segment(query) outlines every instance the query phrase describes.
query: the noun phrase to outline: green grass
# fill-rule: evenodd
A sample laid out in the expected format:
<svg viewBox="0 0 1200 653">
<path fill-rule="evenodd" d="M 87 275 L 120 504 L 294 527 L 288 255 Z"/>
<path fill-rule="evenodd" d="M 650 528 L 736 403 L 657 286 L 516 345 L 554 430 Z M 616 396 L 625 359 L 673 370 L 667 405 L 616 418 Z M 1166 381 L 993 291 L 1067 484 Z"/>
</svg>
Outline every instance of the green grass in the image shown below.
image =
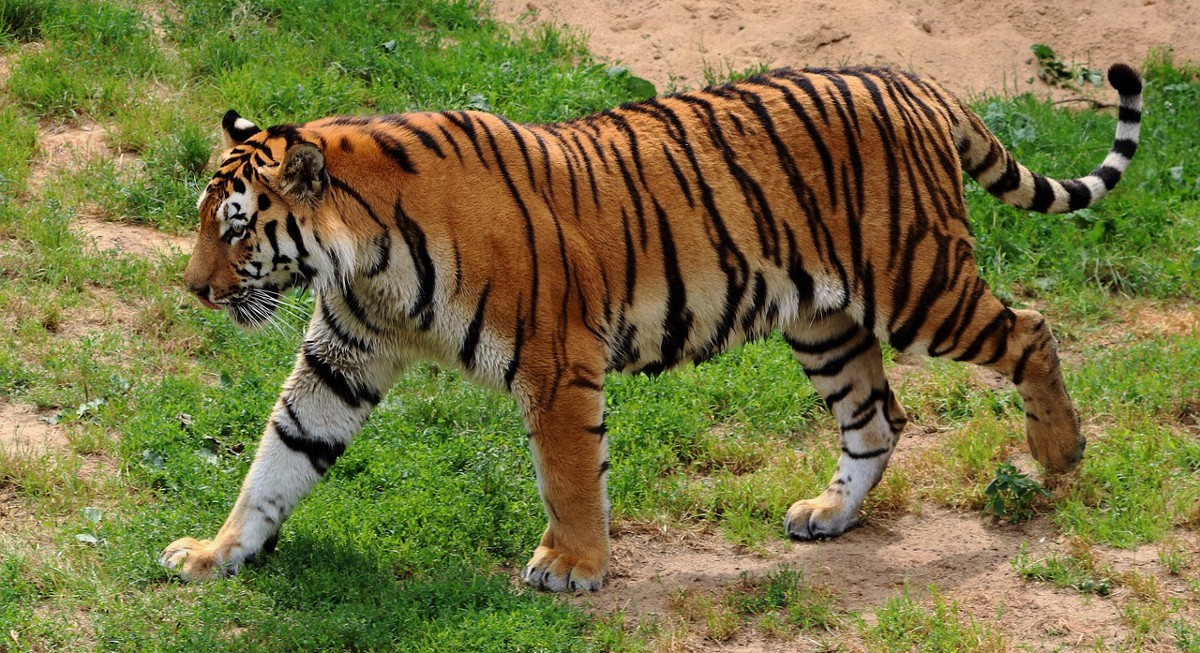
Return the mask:
<svg viewBox="0 0 1200 653">
<path fill-rule="evenodd" d="M 454 372 L 427 365 L 414 370 L 389 394 L 356 442 L 285 525 L 278 553 L 251 564 L 238 577 L 196 588 L 180 585 L 156 564 L 155 554 L 175 536 L 214 532 L 233 500 L 300 337 L 300 321 L 280 332 L 245 333 L 189 300 L 178 286 L 185 257 L 145 259 L 94 251 L 69 227 L 81 213 L 183 233 L 195 227 L 195 196 L 206 179 L 217 119 L 229 107 L 266 125 L 332 114 L 485 107 L 521 121 L 555 121 L 641 97 L 649 90 L 632 72 L 591 59 L 576 36 L 552 27 L 519 34 L 493 22 L 477 1 L 409 0 L 383 5 L 345 0 L 193 1 L 162 5 L 153 21 L 138 1 L 0 0 L 0 49 L 12 68 L 0 107 L 0 398 L 32 407 L 67 430 L 67 450 L 40 457 L 0 455 L 0 498 L 22 517 L 0 535 L 0 650 L 190 650 L 641 651 L 669 649 L 679 636 L 728 642 L 743 634 L 864 642 L 872 650 L 1003 650 L 1009 639 L 937 591 L 915 598 L 904 591 L 860 614 L 842 609 L 837 589 L 810 585 L 791 567 L 735 583 L 720 593 L 683 596 L 679 625 L 627 619 L 622 611 L 601 618 L 511 583 L 544 525 L 519 412 L 510 399 L 471 387 Z M 979 258 L 989 282 L 1012 302 L 1045 310 L 1068 350 L 1067 380 L 1091 441 L 1078 476 L 1035 512 L 1061 535 L 1101 548 L 1159 545 L 1164 570 L 1193 588 L 1179 600 L 1195 614 L 1200 582 L 1175 533 L 1200 523 L 1200 452 L 1195 427 L 1200 408 L 1200 334 L 1105 337 L 1104 324 L 1130 304 L 1195 306 L 1200 293 L 1200 102 L 1197 69 L 1157 56 L 1144 65 L 1147 83 L 1143 146 L 1118 190 L 1097 207 L 1064 218 L 1014 211 L 968 185 Z M 608 383 L 613 519 L 709 529 L 740 545 L 764 551 L 781 543 L 780 519 L 790 502 L 821 490 L 838 455 L 835 425 L 784 344 L 776 337 L 696 367 L 654 378 L 612 377 Z M 998 466 L 1023 450 L 1022 410 L 1014 392 L 982 387 L 965 366 L 935 361 L 908 375 L 898 391 L 916 428 L 932 429 L 935 443 L 889 473 L 868 500 L 865 519 L 878 521 L 932 504 L 977 515 Z M 984 100 L 976 107 L 1024 163 L 1062 177 L 1089 170 L 1110 144 L 1113 113 L 1064 111 L 1025 96 Z M 28 182 L 41 126 L 95 122 L 109 129 L 108 144 L 129 162 L 95 161 L 55 173 L 34 193 Z M 1163 593 L 1144 591 L 1124 607 L 1131 641 L 1167 641 L 1195 651 L 1200 634 Z M 1073 550 L 1017 565 L 1030 581 L 1071 585 L 1096 575 Z M 735 73 L 710 68 L 714 81 Z"/>
<path fill-rule="evenodd" d="M 1008 651 L 1009 647 L 1003 635 L 967 615 L 958 604 L 943 597 L 935 589 L 929 607 L 906 592 L 889 600 L 877 612 L 875 625 L 864 628 L 864 639 L 868 650 L 893 652 L 918 651 L 930 653 L 966 651 L 991 652 Z"/>
</svg>

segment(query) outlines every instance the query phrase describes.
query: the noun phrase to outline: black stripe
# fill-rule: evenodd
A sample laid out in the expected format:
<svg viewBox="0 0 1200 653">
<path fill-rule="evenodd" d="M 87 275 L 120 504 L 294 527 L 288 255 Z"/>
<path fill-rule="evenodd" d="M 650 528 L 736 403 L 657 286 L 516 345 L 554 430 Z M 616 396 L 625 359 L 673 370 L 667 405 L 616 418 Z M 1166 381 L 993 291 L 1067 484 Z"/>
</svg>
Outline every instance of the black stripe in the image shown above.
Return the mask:
<svg viewBox="0 0 1200 653">
<path fill-rule="evenodd" d="M 1107 190 L 1112 190 L 1119 181 L 1122 175 L 1122 171 L 1114 167 L 1106 165 L 1102 165 L 1092 172 L 1093 175 L 1100 178 L 1104 184 Z"/>
<path fill-rule="evenodd" d="M 1015 364 L 1011 379 L 1014 384 L 1019 386 L 1023 382 L 1024 378 L 1025 368 L 1033 351 L 1037 348 L 1036 345 L 1030 345 L 1025 348 Z"/>
<path fill-rule="evenodd" d="M 646 251 L 648 236 L 644 202 L 631 173 L 622 156 L 616 143 L 612 143 L 611 147 L 627 192 L 632 201 L 635 215 L 637 219 L 640 243 L 643 251 Z"/>
<path fill-rule="evenodd" d="M 275 433 L 288 448 L 308 457 L 308 462 L 320 474 L 324 474 L 346 450 L 346 443 L 325 441 L 326 439 L 314 438 L 308 432 L 288 400 L 283 400 L 283 408 L 295 428 L 284 425 L 281 420 L 275 419 Z"/>
<path fill-rule="evenodd" d="M 790 109 L 802 122 L 813 146 L 816 150 L 821 160 L 826 181 L 828 197 L 831 202 L 831 209 L 837 210 L 836 176 L 834 172 L 833 158 L 822 134 L 823 130 L 816 125 L 803 106 L 789 89 L 782 85 L 770 84 L 771 87 L 781 92 Z M 828 124 L 828 116 L 824 103 L 812 85 L 811 80 L 801 76 L 796 76 L 789 79 L 808 95 L 811 103 L 820 113 L 824 122 Z M 748 103 L 761 120 L 767 120 L 764 126 L 776 147 L 777 152 L 782 159 L 786 149 L 769 123 L 770 118 L 760 104 L 756 105 Z M 788 154 L 788 173 L 791 177 L 796 166 Z"/>
<path fill-rule="evenodd" d="M 396 126 L 416 136 L 423 146 L 435 152 L 438 157 L 444 159 L 445 155 L 437 141 L 427 132 L 410 124 L 408 117 L 401 114 L 393 114 L 382 118 L 383 122 Z"/>
<path fill-rule="evenodd" d="M 525 319 L 521 311 L 520 301 L 518 302 L 517 311 L 517 321 L 515 331 L 516 333 L 512 356 L 505 371 L 504 377 L 505 387 L 511 391 L 513 382 L 520 363 L 521 355 L 525 339 Z"/>
<path fill-rule="evenodd" d="M 744 332 L 751 336 L 750 332 L 758 318 L 762 314 L 766 307 L 766 297 L 767 285 L 764 277 L 762 271 L 756 271 L 753 278 L 753 288 L 752 298 L 748 307 L 741 319 L 741 327 Z"/>
<path fill-rule="evenodd" d="M 868 333 L 859 343 L 852 348 L 840 354 L 824 365 L 818 368 L 813 369 L 805 368 L 805 372 L 811 377 L 816 376 L 835 376 L 841 373 L 846 365 L 870 349 L 876 342 L 875 338 Z"/>
<path fill-rule="evenodd" d="M 607 158 L 601 141 L 593 132 L 580 129 L 581 132 L 591 145 L 593 150 L 600 160 L 605 172 L 610 172 Z M 597 129 L 594 125 L 593 130 Z"/>
<path fill-rule="evenodd" d="M 431 308 L 436 280 L 435 268 L 428 249 L 424 233 L 418 224 L 404 212 L 401 199 L 397 199 L 395 206 L 395 222 L 406 242 L 418 280 L 416 296 L 408 316 L 415 319 L 421 312 Z M 432 317 L 431 310 L 422 319 L 427 323 Z M 422 328 L 428 328 L 428 324 L 423 324 Z"/>
<path fill-rule="evenodd" d="M 607 431 L 606 423 L 602 421 L 599 425 L 588 427 L 587 426 L 586 431 L 592 434 L 602 437 L 606 435 Z"/>
<path fill-rule="evenodd" d="M 1072 179 L 1060 182 L 1070 197 L 1068 211 L 1073 211 L 1090 206 L 1092 199 L 1092 193 L 1089 187 L 1079 179 Z"/>
<path fill-rule="evenodd" d="M 643 162 L 640 149 L 640 145 L 638 132 L 632 128 L 621 114 L 613 111 L 605 111 L 601 115 L 613 121 L 616 126 L 625 134 L 629 142 L 629 149 L 632 161 L 638 174 L 639 180 L 643 187 L 649 189 L 649 185 L 646 179 Z"/>
<path fill-rule="evenodd" d="M 536 331 L 537 325 L 539 290 L 539 264 L 535 230 L 531 214 L 516 186 L 500 152 L 496 139 L 485 122 L 481 121 L 478 125 L 488 138 L 489 144 L 498 167 L 509 191 L 512 199 L 517 206 L 524 220 L 526 240 L 530 256 L 530 307 L 529 312 L 531 329 Z"/>
<path fill-rule="evenodd" d="M 854 388 L 854 384 L 851 383 L 838 390 L 824 397 L 827 406 L 832 409 L 835 404 L 845 399 Z"/>
<path fill-rule="evenodd" d="M 868 395 L 855 409 L 851 415 L 851 419 L 857 419 L 875 407 L 878 402 L 885 401 L 889 398 L 889 389 L 886 387 L 882 388 L 874 388 Z"/>
<path fill-rule="evenodd" d="M 680 268 L 667 214 L 655 199 L 654 207 L 658 223 L 663 260 L 663 272 L 668 290 L 663 334 L 660 344 L 660 351 L 664 364 L 669 367 L 679 362 L 681 353 L 686 345 L 693 322 L 693 314 L 687 307 L 687 290 Z"/>
<path fill-rule="evenodd" d="M 476 153 L 478 158 L 485 169 L 490 169 L 490 165 L 484 156 L 482 150 L 471 115 L 462 111 L 454 113 L 444 113 L 443 115 L 459 128 L 467 136 L 473 147 Z"/>
<path fill-rule="evenodd" d="M 272 249 L 272 264 L 277 267 L 290 262 L 291 258 L 281 253 L 278 242 L 278 233 L 277 235 L 278 222 L 273 220 L 264 224 L 263 231 Z"/>
<path fill-rule="evenodd" d="M 1046 213 L 1053 203 L 1056 197 L 1050 180 L 1045 176 L 1038 174 L 1033 174 L 1034 194 L 1029 209 L 1039 213 Z"/>
<path fill-rule="evenodd" d="M 536 189 L 535 179 L 533 169 L 533 164 L 524 137 L 520 130 L 516 125 L 504 118 L 497 116 L 497 117 L 510 133 L 517 144 L 524 161 L 528 180 L 531 187 Z"/>
<path fill-rule="evenodd" d="M 954 307 L 950 315 L 938 328 L 928 346 L 928 354 L 932 357 L 937 357 L 946 354 L 955 345 L 972 318 L 980 300 L 986 292 L 986 287 L 981 283 L 974 283 L 965 302 L 963 299 L 964 295 L 960 295 L 959 300 L 955 302 Z M 941 347 L 950 338 L 950 342 L 945 348 Z"/>
<path fill-rule="evenodd" d="M 345 403 L 350 407 L 359 408 L 364 402 L 371 405 L 377 404 L 380 399 L 379 394 L 368 387 L 352 383 L 346 376 L 327 363 L 316 351 L 312 341 L 305 341 L 303 348 L 303 356 L 308 366 L 327 387 Z"/>
<path fill-rule="evenodd" d="M 359 323 L 374 333 L 379 333 L 383 330 L 374 324 L 370 319 L 365 310 L 359 301 L 356 294 L 351 287 L 343 287 L 337 294 Z"/>
<path fill-rule="evenodd" d="M 783 227 L 788 249 L 788 276 L 797 290 L 798 303 L 802 305 L 809 304 L 815 296 L 815 281 L 804 267 L 804 263 L 797 245 L 795 236 L 789 224 L 784 223 Z"/>
<path fill-rule="evenodd" d="M 805 354 L 809 354 L 813 355 L 825 353 L 832 349 L 845 345 L 857 335 L 863 331 L 857 327 L 852 327 L 843 333 L 825 340 L 811 343 L 804 343 L 790 337 L 785 334 L 785 339 L 794 351 Z"/>
<path fill-rule="evenodd" d="M 384 230 L 374 236 L 372 240 L 378 253 L 377 259 L 373 265 L 365 272 L 368 278 L 377 276 L 386 270 L 390 263 L 391 236 L 389 231 Z"/>
<path fill-rule="evenodd" d="M 538 146 L 540 152 L 543 165 L 543 172 L 545 179 L 545 186 L 549 188 L 549 194 L 552 200 L 555 196 L 555 185 L 552 179 L 552 171 L 549 150 L 544 138 L 536 130 L 530 129 L 529 132 L 533 137 Z"/>
<path fill-rule="evenodd" d="M 868 404 L 866 412 L 849 423 L 841 424 L 840 428 L 843 432 L 862 429 L 876 417 L 878 413 L 878 404 L 875 402 Z"/>
<path fill-rule="evenodd" d="M 995 143 L 991 143 L 987 153 L 981 162 L 971 167 L 967 172 L 973 178 L 978 178 L 984 172 L 991 169 L 997 162 L 999 157 L 1003 151 L 1000 146 Z"/>
<path fill-rule="evenodd" d="M 1018 164 L 1015 159 L 1011 154 L 1005 153 L 1005 169 L 1001 176 L 988 185 L 986 189 L 989 193 L 995 196 L 999 196 L 1016 189 L 1020 186 L 1020 176 Z"/>
<path fill-rule="evenodd" d="M 298 221 L 292 213 L 288 212 L 285 222 L 286 231 L 293 242 L 297 250 L 297 262 L 300 273 L 307 279 L 313 279 L 316 275 L 318 271 L 307 262 L 309 252 L 303 241 L 303 236 Z"/>
<path fill-rule="evenodd" d="M 606 460 L 601 463 L 599 471 L 599 476 L 603 476 L 610 468 L 610 460 Z"/>
<path fill-rule="evenodd" d="M 298 421 L 296 423 L 298 431 L 294 432 L 280 420 L 275 420 L 274 424 L 276 433 L 280 439 L 289 449 L 305 455 L 316 472 L 323 476 L 336 460 L 344 453 L 346 446 L 343 442 L 332 442 L 321 439 L 315 439 L 308 436 Z M 294 414 L 288 405 L 289 418 L 295 420 Z"/>
<path fill-rule="evenodd" d="M 603 390 L 602 384 L 582 376 L 574 376 L 568 383 L 568 387 L 576 387 L 598 392 Z"/>
<path fill-rule="evenodd" d="M 695 204 L 690 185 L 678 163 L 665 142 L 661 144 L 662 150 L 670 166 L 678 184 L 683 192 L 689 208 L 694 208 Z"/>
<path fill-rule="evenodd" d="M 842 452 L 852 459 L 859 460 L 877 457 L 887 454 L 891 451 L 891 448 L 883 448 L 860 453 L 852 452 L 847 447 L 842 447 Z"/>
<path fill-rule="evenodd" d="M 722 314 L 709 346 L 714 350 L 723 348 L 735 320 L 737 308 L 745 292 L 749 274 L 749 266 L 746 256 L 737 247 L 718 209 L 713 189 L 707 182 L 702 172 L 700 162 L 689 140 L 689 136 L 679 116 L 659 99 L 652 99 L 636 105 L 632 105 L 626 108 L 644 113 L 661 122 L 667 127 L 668 135 L 678 143 L 682 151 L 686 154 L 700 193 L 700 197 L 709 221 L 711 242 L 726 278 L 726 296 Z"/>
<path fill-rule="evenodd" d="M 379 149 L 399 167 L 405 173 L 415 173 L 416 171 L 404 146 L 400 141 L 389 134 L 375 130 L 372 130 L 367 133 L 375 142 Z"/>
<path fill-rule="evenodd" d="M 546 131 L 557 141 L 559 149 L 563 155 L 563 159 L 566 164 L 568 179 L 571 188 L 572 206 L 573 215 L 577 218 L 580 216 L 579 197 L 578 192 L 578 181 L 575 169 L 574 159 L 576 155 L 574 153 L 562 137 L 553 126 L 545 126 Z M 553 184 L 551 187 L 553 193 Z"/>
<path fill-rule="evenodd" d="M 1118 120 L 1122 123 L 1140 123 L 1142 115 L 1142 113 L 1140 109 L 1124 106 L 1120 106 L 1118 110 Z"/>
<path fill-rule="evenodd" d="M 778 231 L 772 210 L 761 186 L 754 177 L 738 164 L 734 153 L 735 149 L 729 142 L 716 115 L 713 103 L 702 97 L 684 94 L 677 98 L 690 105 L 697 116 L 701 117 L 703 125 L 716 150 L 720 152 L 728 172 L 737 182 L 745 202 L 753 217 L 763 253 L 776 262 L 780 260 L 779 256 Z M 731 319 L 736 306 L 732 307 L 727 306 Z M 809 219 L 819 219 L 811 214 Z"/>
<path fill-rule="evenodd" d="M 1004 355 L 1003 354 L 1007 347 L 1007 337 L 1016 318 L 1011 309 L 1005 307 L 1004 310 L 998 312 L 994 318 L 986 325 L 981 330 L 963 353 L 953 357 L 957 361 L 965 361 L 986 364 L 976 360 L 987 341 L 996 336 L 996 330 L 1001 330 L 997 350 L 989 361 L 994 362 Z"/>
<path fill-rule="evenodd" d="M 490 281 L 485 284 L 478 302 L 475 314 L 468 328 L 467 333 L 459 353 L 460 360 L 467 370 L 473 370 L 475 365 L 475 354 L 480 337 L 485 314 L 485 310 L 489 295 L 490 295 Z"/>
<path fill-rule="evenodd" d="M 375 213 L 373 209 L 361 195 L 356 190 L 346 183 L 339 179 L 330 175 L 330 184 L 339 191 L 348 195 L 358 203 L 374 222 L 382 228 L 385 227 L 383 223 Z"/>
<path fill-rule="evenodd" d="M 440 125 L 438 127 L 439 131 L 446 140 L 451 146 L 460 162 L 462 161 L 462 154 L 457 142 L 450 133 L 444 126 Z"/>
<path fill-rule="evenodd" d="M 320 303 L 320 310 L 323 322 L 340 342 L 360 351 L 370 351 L 370 346 L 366 341 L 348 332 L 340 322 L 324 303 Z"/>
<path fill-rule="evenodd" d="M 595 172 L 592 163 L 591 158 L 576 134 L 572 133 L 571 139 L 578 151 L 579 158 L 583 161 L 588 178 L 590 187 L 593 197 L 593 203 L 598 212 L 600 206 L 598 188 Z"/>
<path fill-rule="evenodd" d="M 1138 147 L 1138 141 L 1127 138 L 1115 139 L 1111 150 L 1128 158 L 1132 159 Z"/>
</svg>

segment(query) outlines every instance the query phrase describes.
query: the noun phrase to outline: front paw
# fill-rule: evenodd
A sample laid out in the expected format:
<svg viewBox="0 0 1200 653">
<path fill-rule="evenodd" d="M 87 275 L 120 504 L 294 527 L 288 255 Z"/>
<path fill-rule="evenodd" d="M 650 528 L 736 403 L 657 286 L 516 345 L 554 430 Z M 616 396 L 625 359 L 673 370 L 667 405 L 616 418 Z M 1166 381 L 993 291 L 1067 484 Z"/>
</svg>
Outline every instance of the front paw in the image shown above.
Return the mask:
<svg viewBox="0 0 1200 653">
<path fill-rule="evenodd" d="M 230 576 L 237 572 L 239 564 L 231 559 L 229 546 L 220 546 L 209 540 L 198 540 L 191 538 L 181 538 L 172 543 L 164 549 L 159 558 L 161 564 L 177 573 L 186 582 L 204 581 L 219 576 Z"/>
<path fill-rule="evenodd" d="M 599 560 L 589 561 L 580 556 L 563 553 L 546 546 L 539 546 L 523 571 L 522 578 L 525 583 L 536 588 L 555 592 L 574 591 L 598 591 L 602 586 L 607 570 L 606 556 L 596 556 Z"/>
<path fill-rule="evenodd" d="M 785 528 L 787 535 L 793 539 L 805 541 L 837 537 L 858 524 L 857 508 L 848 506 L 843 497 L 826 493 L 814 499 L 798 501 L 791 506 L 785 518 Z"/>
</svg>

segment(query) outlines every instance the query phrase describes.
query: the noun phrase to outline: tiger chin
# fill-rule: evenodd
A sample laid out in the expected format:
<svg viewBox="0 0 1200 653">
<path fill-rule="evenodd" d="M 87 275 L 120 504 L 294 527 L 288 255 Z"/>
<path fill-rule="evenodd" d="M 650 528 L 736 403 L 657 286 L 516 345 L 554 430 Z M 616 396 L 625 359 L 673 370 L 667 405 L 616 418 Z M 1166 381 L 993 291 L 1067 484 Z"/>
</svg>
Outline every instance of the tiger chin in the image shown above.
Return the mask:
<svg viewBox="0 0 1200 653">
<path fill-rule="evenodd" d="M 1058 214 L 1090 206 L 1116 185 L 1138 146 L 1142 81 L 1134 69 L 1118 63 L 1108 73 L 1120 99 L 1114 143 L 1100 165 L 1083 177 L 1059 181 L 1031 171 L 1015 160 L 967 107 L 933 80 L 887 69 L 781 69 L 731 84 L 637 102 L 557 125 L 518 125 L 491 114 L 465 111 L 331 118 L 264 129 L 230 111 L 222 122 L 226 152 L 199 202 L 200 232 L 185 273 L 186 286 L 206 307 L 223 309 L 242 326 L 268 321 L 283 290 L 304 285 L 315 293 L 315 308 L 300 353 L 269 417 L 256 456 L 228 518 L 213 540 L 179 539 L 165 548 L 160 561 L 189 581 L 232 573 L 258 552 L 273 549 L 283 521 L 342 454 L 387 390 L 409 365 L 425 359 L 456 367 L 476 383 L 513 394 L 522 411 L 548 525 L 522 575 L 526 584 L 553 591 L 599 590 L 610 559 L 604 380 L 608 372 L 656 373 L 779 331 L 840 425 L 842 455 L 823 493 L 793 504 L 784 518 L 785 533 L 799 541 L 835 537 L 856 525 L 865 495 L 879 481 L 908 418 L 884 376 L 880 342 L 904 351 L 977 363 L 1010 378 L 1024 402 L 1029 450 L 1049 473 L 1067 472 L 1080 461 L 1086 443 L 1062 379 L 1052 331 L 1037 311 L 1009 309 L 979 278 L 963 194 L 963 170 L 1002 202 L 1034 211 Z"/>
</svg>

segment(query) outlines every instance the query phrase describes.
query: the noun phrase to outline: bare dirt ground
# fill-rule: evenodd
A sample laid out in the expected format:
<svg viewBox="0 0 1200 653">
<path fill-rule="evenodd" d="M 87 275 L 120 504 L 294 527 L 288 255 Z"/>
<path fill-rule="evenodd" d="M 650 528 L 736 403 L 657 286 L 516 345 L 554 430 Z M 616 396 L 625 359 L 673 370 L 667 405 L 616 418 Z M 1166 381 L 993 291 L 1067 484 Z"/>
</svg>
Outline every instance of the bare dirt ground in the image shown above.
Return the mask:
<svg viewBox="0 0 1200 653">
<path fill-rule="evenodd" d="M 39 153 L 33 160 L 28 181 L 29 191 L 36 195 L 47 181 L 71 169 L 78 169 L 94 162 L 107 161 L 124 173 L 135 174 L 138 163 L 134 156 L 114 149 L 108 143 L 108 129 L 100 124 L 87 121 L 74 123 L 59 123 L 41 126 L 38 136 Z M 98 250 L 140 256 L 169 255 L 191 251 L 192 238 L 164 233 L 152 227 L 104 219 L 107 212 L 101 207 L 89 206 L 80 211 L 74 226 L 80 236 Z"/>
<path fill-rule="evenodd" d="M 548 21 L 576 27 L 589 37 L 590 49 L 600 57 L 622 62 L 636 75 L 649 79 L 660 90 L 701 87 L 705 65 L 717 70 L 742 70 L 752 66 L 891 65 L 930 75 L 960 94 L 1047 89 L 1037 80 L 1029 46 L 1046 43 L 1064 59 L 1103 69 L 1116 61 L 1140 65 L 1152 48 L 1173 47 L 1177 61 L 1200 61 L 1200 4 L 1191 0 L 1097 0 L 1086 3 L 1050 3 L 1043 0 L 886 0 L 882 2 L 811 0 L 611 0 L 599 5 L 568 0 L 493 0 L 497 17 L 516 22 Z"/>
<path fill-rule="evenodd" d="M 592 53 L 619 62 L 663 91 L 702 87 L 706 68 L 721 73 L 759 66 L 889 65 L 929 75 L 965 97 L 1028 91 L 1062 97 L 1072 94 L 1040 82 L 1030 45 L 1049 44 L 1064 61 L 1101 69 L 1119 61 L 1140 65 L 1152 50 L 1171 48 L 1177 61 L 1200 61 L 1200 3 L 1183 0 L 1100 0 L 1089 3 L 1046 3 L 1041 0 L 889 0 L 885 2 L 797 0 L 610 0 L 602 6 L 570 0 L 493 0 L 498 18 L 529 27 L 543 21 L 570 26 L 587 35 Z M 1045 516 L 1020 526 L 997 525 L 979 515 L 925 506 L 897 518 L 877 517 L 833 542 L 771 545 L 766 555 L 744 551 L 713 534 L 667 531 L 630 523 L 615 527 L 612 578 L 605 592 L 572 600 L 601 614 L 623 611 L 629 618 L 672 622 L 672 602 L 683 593 L 719 593 L 736 584 L 742 572 L 758 577 L 783 564 L 802 570 L 806 582 L 834 589 L 843 609 L 861 611 L 870 624 L 873 611 L 906 588 L 919 597 L 933 585 L 975 619 L 1004 634 L 1012 648 L 1045 651 L 1122 650 L 1130 631 L 1121 612 L 1132 598 L 1123 587 L 1104 598 L 1022 580 L 1009 563 L 1024 547 L 1034 559 L 1065 547 Z M 1197 307 L 1159 307 L 1141 303 L 1121 308 L 1110 330 L 1088 336 L 1113 339 L 1191 333 L 1200 329 Z M 667 650 L 756 652 L 824 650 L 830 644 L 804 640 L 779 641 L 749 628 L 725 643 L 710 642 L 693 629 L 665 644 Z M 1096 548 L 1098 565 L 1154 579 L 1160 593 L 1187 593 L 1186 583 L 1163 573 L 1155 546 L 1130 552 Z M 914 426 L 902 441 L 890 474 L 904 473 L 905 452 L 924 446 L 937 435 L 917 437 Z M 980 372 L 973 381 L 981 386 L 1006 391 L 1009 382 Z M 1194 533 L 1174 542 L 1194 557 L 1200 554 Z M 893 374 L 919 373 L 920 361 L 898 364 Z M 1143 642 L 1141 650 L 1177 650 L 1170 642 Z M 836 641 L 855 650 L 862 644 Z"/>
<path fill-rule="evenodd" d="M 12 454 L 19 454 L 36 456 L 44 454 L 65 451 L 68 447 L 68 440 L 62 427 L 51 424 L 33 408 L 29 406 L 5 403 L 0 399 L 0 450 Z"/>
</svg>

